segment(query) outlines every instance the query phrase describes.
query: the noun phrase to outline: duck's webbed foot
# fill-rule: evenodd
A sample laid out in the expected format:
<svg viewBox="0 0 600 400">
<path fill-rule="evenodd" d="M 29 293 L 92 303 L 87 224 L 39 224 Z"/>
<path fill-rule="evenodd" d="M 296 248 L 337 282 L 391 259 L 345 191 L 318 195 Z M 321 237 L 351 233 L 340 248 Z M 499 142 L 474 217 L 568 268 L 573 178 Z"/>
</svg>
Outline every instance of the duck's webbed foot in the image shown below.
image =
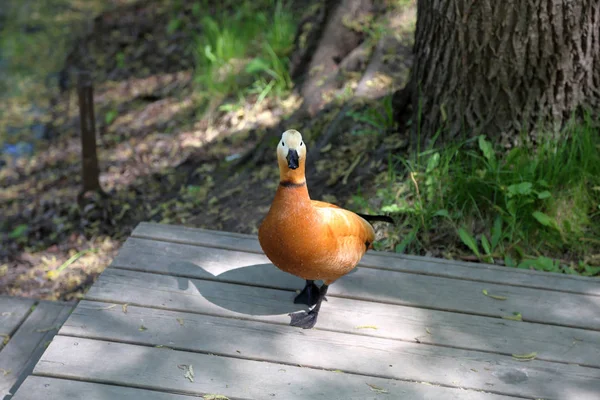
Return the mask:
<svg viewBox="0 0 600 400">
<path fill-rule="evenodd" d="M 308 329 L 313 328 L 316 323 L 318 315 L 318 311 L 314 313 L 314 310 L 308 312 L 302 311 L 296 313 L 290 314 L 291 318 L 290 326 L 300 327 L 304 329 Z"/>
<path fill-rule="evenodd" d="M 320 308 L 323 300 L 324 299 L 328 289 L 328 285 L 323 284 L 321 288 L 316 288 L 318 295 L 318 299 L 315 306 L 310 312 L 302 311 L 296 313 L 290 314 L 291 320 L 290 325 L 300 327 L 304 329 L 309 329 L 315 326 Z"/>
<path fill-rule="evenodd" d="M 303 290 L 295 297 L 294 302 L 296 304 L 305 304 L 311 307 L 317 303 L 319 299 L 320 295 L 320 290 L 318 286 L 311 280 L 306 280 L 306 284 Z"/>
</svg>

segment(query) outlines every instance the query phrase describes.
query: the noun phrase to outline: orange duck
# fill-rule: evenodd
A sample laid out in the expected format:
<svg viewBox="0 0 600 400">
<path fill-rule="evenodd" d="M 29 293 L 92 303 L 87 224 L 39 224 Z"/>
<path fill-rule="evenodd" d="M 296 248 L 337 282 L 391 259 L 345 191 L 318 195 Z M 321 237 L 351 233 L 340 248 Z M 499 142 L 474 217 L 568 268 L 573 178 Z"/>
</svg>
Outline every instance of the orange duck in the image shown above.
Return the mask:
<svg viewBox="0 0 600 400">
<path fill-rule="evenodd" d="M 272 263 L 280 269 L 306 280 L 306 286 L 293 302 L 315 307 L 310 311 L 291 314 L 291 325 L 309 329 L 315 325 L 320 307 L 330 285 L 355 267 L 367 250 L 371 248 L 375 237 L 374 229 L 367 219 L 393 222 L 390 217 L 360 215 L 329 203 L 310 200 L 305 177 L 306 147 L 299 132 L 295 130 L 287 130 L 282 134 L 282 138 L 277 147 L 277 155 L 280 173 L 280 183 L 269 211 L 259 228 L 258 236 L 261 247 Z M 321 279 L 324 283 L 320 288 L 313 282 Z"/>
</svg>

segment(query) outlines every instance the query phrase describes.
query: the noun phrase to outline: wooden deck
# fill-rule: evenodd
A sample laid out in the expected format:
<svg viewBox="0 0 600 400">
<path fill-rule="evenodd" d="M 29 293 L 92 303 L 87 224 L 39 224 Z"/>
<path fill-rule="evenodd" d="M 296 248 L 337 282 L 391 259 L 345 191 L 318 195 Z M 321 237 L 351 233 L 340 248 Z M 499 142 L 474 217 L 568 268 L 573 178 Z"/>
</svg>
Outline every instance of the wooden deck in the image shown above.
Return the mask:
<svg viewBox="0 0 600 400">
<path fill-rule="evenodd" d="M 289 313 L 302 309 L 291 301 L 304 282 L 273 267 L 263 255 L 255 236 L 242 235 L 144 223 L 137 227 L 120 252 L 69 317 L 13 399 L 18 400 L 51 399 L 121 399 L 182 400 L 194 398 L 217 399 L 347 400 L 352 399 L 600 399 L 600 280 L 424 258 L 369 252 L 355 271 L 332 285 L 314 330 L 289 327 Z M 522 321 L 513 320 L 515 313 L 522 315 Z"/>
<path fill-rule="evenodd" d="M 66 303 L 39 301 L 31 299 L 0 296 L 0 399 L 8 399 L 21 383 L 31 372 L 36 363 L 73 308 L 74 304 Z"/>
</svg>

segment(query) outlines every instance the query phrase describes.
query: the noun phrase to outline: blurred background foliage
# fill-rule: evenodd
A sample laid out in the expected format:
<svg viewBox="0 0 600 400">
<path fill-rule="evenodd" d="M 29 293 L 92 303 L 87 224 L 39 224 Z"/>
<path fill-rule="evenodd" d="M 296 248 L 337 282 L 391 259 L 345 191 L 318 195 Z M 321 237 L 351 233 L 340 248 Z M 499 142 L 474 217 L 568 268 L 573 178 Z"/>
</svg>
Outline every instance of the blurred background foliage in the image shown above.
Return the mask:
<svg viewBox="0 0 600 400">
<path fill-rule="evenodd" d="M 274 147 L 283 129 L 300 129 L 309 147 L 308 176 L 311 196 L 358 211 L 393 215 L 396 226 L 378 226 L 377 249 L 572 274 L 600 275 L 600 138 L 594 113 L 567 126 L 562 137 L 534 145 L 525 139 L 508 150 L 484 134 L 447 143 L 433 141 L 427 149 L 410 149 L 410 129 L 419 122 L 398 113 L 394 95 L 407 84 L 412 63 L 416 11 L 415 0 L 377 1 L 373 9 L 356 19 L 341 21 L 344 28 L 360 40 L 330 72 L 307 67 L 304 60 L 316 50 L 315 41 L 323 31 L 328 11 L 326 1 L 98 0 L 4 0 L 0 13 L 0 237 L 0 292 L 52 299 L 78 298 L 114 256 L 123 241 L 141 220 L 254 234 L 272 199 L 278 177 Z M 88 194 L 81 205 L 76 201 L 81 182 L 79 113 L 76 88 L 78 70 L 92 72 L 101 187 L 109 195 Z M 325 104 L 313 115 L 305 113 L 300 71 L 322 91 Z"/>
</svg>

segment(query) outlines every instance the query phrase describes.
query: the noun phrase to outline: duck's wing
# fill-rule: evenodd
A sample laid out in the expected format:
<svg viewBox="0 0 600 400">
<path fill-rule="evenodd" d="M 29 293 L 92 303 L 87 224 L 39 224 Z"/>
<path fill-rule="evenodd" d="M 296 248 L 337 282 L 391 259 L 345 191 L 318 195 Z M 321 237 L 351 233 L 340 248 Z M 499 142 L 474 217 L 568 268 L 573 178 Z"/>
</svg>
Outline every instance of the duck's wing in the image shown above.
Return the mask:
<svg viewBox="0 0 600 400">
<path fill-rule="evenodd" d="M 341 209 L 339 206 L 335 205 L 334 204 L 316 200 L 311 200 L 311 202 L 314 207 L 323 208 L 332 208 Z"/>
<path fill-rule="evenodd" d="M 319 201 L 311 201 L 320 222 L 326 226 L 330 237 L 338 242 L 338 245 L 342 245 L 346 251 L 355 251 L 360 254 L 359 259 L 368 248 L 372 248 L 372 244 L 375 237 L 375 233 L 371 224 L 355 213 L 332 204 Z M 355 250 L 351 247 L 357 248 Z"/>
</svg>

